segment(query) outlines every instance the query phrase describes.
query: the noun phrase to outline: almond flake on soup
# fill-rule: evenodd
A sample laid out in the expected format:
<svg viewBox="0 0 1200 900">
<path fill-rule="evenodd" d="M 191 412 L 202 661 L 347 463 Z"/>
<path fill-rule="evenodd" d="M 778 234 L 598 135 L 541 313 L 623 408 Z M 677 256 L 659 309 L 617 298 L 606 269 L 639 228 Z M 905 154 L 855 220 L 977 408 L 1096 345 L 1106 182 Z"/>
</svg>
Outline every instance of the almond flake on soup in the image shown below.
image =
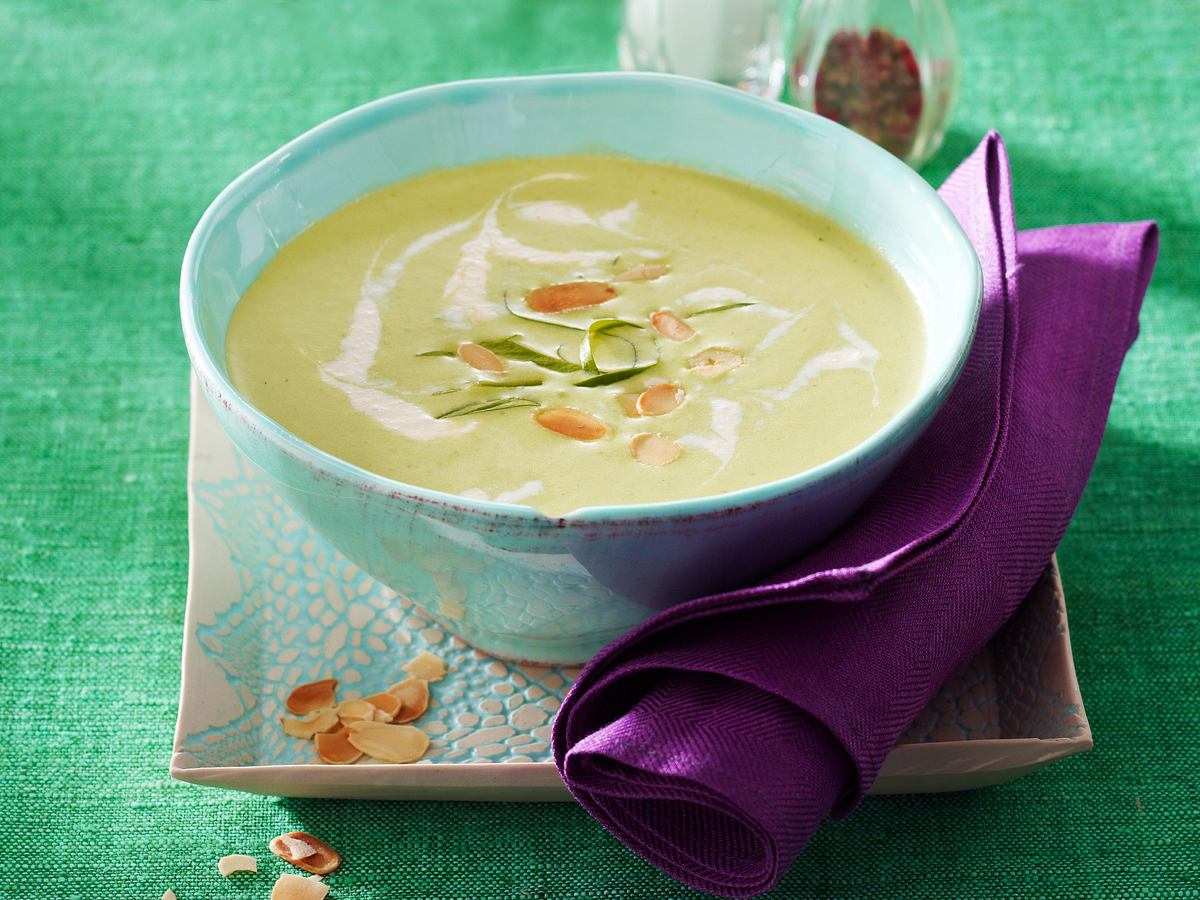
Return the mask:
<svg viewBox="0 0 1200 900">
<path fill-rule="evenodd" d="M 610 285 L 602 282 L 584 281 L 578 281 L 552 285 L 530 291 L 526 296 L 526 302 L 531 310 L 541 313 L 556 313 L 598 305 L 616 297 L 618 292 Z"/>
<path fill-rule="evenodd" d="M 655 280 L 668 274 L 670 270 L 669 266 L 662 264 L 646 264 L 633 267 L 613 277 L 613 282 L 626 282 Z"/>
<path fill-rule="evenodd" d="M 702 377 L 711 379 L 719 377 L 744 364 L 744 359 L 740 353 L 724 348 L 710 348 L 694 355 L 687 360 L 687 366 L 690 371 Z"/>
<path fill-rule="evenodd" d="M 681 452 L 679 445 L 665 435 L 650 433 L 640 433 L 633 437 L 630 444 L 632 453 L 637 462 L 644 465 L 654 467 L 661 467 L 669 464 L 677 459 Z"/>
<path fill-rule="evenodd" d="M 488 372 L 503 373 L 507 370 L 502 359 L 494 352 L 476 343 L 467 342 L 459 345 L 456 351 L 457 357 L 475 370 Z"/>
<path fill-rule="evenodd" d="M 685 342 L 695 335 L 695 330 L 676 315 L 668 310 L 659 310 L 650 315 L 649 320 L 651 325 L 662 337 L 675 342 Z"/>
<path fill-rule="evenodd" d="M 668 383 L 661 383 L 648 388 L 637 398 L 636 409 L 641 416 L 658 416 L 665 415 L 675 410 L 683 403 L 685 392 L 679 385 Z"/>
<path fill-rule="evenodd" d="M 544 428 L 574 440 L 585 442 L 591 442 L 603 439 L 609 432 L 606 424 L 592 415 L 570 407 L 556 407 L 541 410 L 533 416 L 535 422 Z"/>
<path fill-rule="evenodd" d="M 632 393 L 621 393 L 616 396 L 616 401 L 628 418 L 638 418 L 641 414 L 637 408 L 638 399 L 640 395 Z"/>
</svg>

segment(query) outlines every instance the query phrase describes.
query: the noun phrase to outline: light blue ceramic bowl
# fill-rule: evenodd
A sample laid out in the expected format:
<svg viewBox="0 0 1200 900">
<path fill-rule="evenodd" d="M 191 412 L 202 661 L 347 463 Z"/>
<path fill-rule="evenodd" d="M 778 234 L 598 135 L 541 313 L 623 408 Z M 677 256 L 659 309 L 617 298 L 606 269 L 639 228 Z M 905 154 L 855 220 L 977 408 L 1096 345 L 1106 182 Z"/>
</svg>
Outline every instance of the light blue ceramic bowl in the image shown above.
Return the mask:
<svg viewBox="0 0 1200 900">
<path fill-rule="evenodd" d="M 181 279 L 182 328 L 195 371 L 225 430 L 240 449 L 277 484 L 285 498 L 338 548 L 382 582 L 415 601 L 453 632 L 493 655 L 542 662 L 577 663 L 666 605 L 757 579 L 828 535 L 866 500 L 920 434 L 951 388 L 967 353 L 980 307 L 979 263 L 961 228 L 934 191 L 907 167 L 866 140 L 823 118 L 705 82 L 664 75 L 620 73 L 508 78 L 433 86 L 381 99 L 321 124 L 259 163 L 223 191 L 201 218 L 187 249 Z M 382 478 L 312 447 L 254 408 L 230 383 L 222 349 L 234 305 L 278 248 L 309 225 L 369 191 L 428 170 L 505 157 L 601 150 L 653 161 L 675 162 L 761 184 L 833 217 L 882 252 L 907 280 L 925 315 L 928 355 L 920 390 L 886 427 L 846 455 L 788 478 L 729 494 L 667 503 L 587 508 L 553 519 L 527 507 L 468 499 Z"/>
</svg>

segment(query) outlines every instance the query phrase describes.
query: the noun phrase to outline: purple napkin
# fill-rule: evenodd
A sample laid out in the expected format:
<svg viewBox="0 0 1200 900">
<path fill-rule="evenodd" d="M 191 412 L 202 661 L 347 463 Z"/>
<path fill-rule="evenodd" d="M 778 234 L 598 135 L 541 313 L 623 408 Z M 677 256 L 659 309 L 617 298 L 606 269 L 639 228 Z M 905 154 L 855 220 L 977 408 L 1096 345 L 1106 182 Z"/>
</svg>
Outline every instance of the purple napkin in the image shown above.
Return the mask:
<svg viewBox="0 0 1200 900">
<path fill-rule="evenodd" d="M 979 253 L 984 275 L 983 308 L 975 341 L 962 376 L 947 403 L 910 455 L 859 515 L 823 547 L 760 585 L 691 601 L 664 612 L 607 648 L 586 667 L 557 716 L 554 735 L 555 760 L 569 789 L 591 814 L 638 854 L 690 887 L 742 898 L 766 891 L 776 883 L 826 816 L 849 813 L 869 787 L 891 747 L 939 687 L 983 647 L 1026 595 L 1048 562 L 1076 506 L 1097 452 L 1119 368 L 1137 332 L 1137 315 L 1157 254 L 1157 227 L 1152 223 L 1067 226 L 1016 234 L 1007 159 L 1000 136 L 991 133 L 940 189 Z"/>
</svg>

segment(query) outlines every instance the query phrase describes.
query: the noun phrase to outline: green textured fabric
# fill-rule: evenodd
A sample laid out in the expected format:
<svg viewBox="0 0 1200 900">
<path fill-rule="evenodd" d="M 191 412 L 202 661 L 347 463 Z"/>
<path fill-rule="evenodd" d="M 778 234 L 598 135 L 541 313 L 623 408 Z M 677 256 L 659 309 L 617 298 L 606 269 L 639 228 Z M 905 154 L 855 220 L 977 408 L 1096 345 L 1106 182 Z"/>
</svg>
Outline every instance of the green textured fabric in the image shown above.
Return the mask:
<svg viewBox="0 0 1200 900">
<path fill-rule="evenodd" d="M 291 137 L 333 114 L 383 94 L 431 82 L 479 75 L 614 68 L 619 8 L 614 0 L 254 3 L 226 1 L 174 5 L 0 2 L 0 737 L 0 895 L 15 897 L 155 898 L 264 897 L 280 865 L 264 851 L 267 838 L 296 827 L 326 835 L 347 857 L 332 897 L 568 898 L 692 896 L 633 856 L 574 805 L 385 804 L 268 799 L 172 783 L 166 770 L 176 709 L 187 560 L 185 480 L 188 369 L 177 320 L 178 265 L 190 230 L 207 203 L 232 177 Z M 1002 131 L 1012 157 L 1019 226 L 1154 217 L 1163 225 L 1162 253 L 1091 485 L 1061 549 L 1076 660 L 1097 749 L 1010 785 L 966 794 L 869 800 L 850 820 L 824 828 L 775 894 L 780 897 L 1200 896 L 1200 184 L 1200 4 L 1192 0 L 1108 3 L 979 0 L 954 4 L 963 52 L 963 93 L 951 135 L 925 174 L 936 185 L 991 126 Z M 227 852 L 256 852 L 268 876 L 219 880 L 213 861 Z"/>
</svg>

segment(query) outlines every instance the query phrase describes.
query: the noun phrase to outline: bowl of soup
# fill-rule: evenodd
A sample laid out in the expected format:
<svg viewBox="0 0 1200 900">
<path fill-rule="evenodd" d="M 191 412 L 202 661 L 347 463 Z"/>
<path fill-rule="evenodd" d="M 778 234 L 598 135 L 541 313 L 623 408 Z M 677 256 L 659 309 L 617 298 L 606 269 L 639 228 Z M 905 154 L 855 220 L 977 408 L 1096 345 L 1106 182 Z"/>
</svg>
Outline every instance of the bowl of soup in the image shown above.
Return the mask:
<svg viewBox="0 0 1200 900">
<path fill-rule="evenodd" d="M 186 252 L 181 279 L 182 326 L 195 373 L 228 436 L 292 506 L 347 557 L 467 641 L 492 655 L 542 663 L 577 663 L 666 606 L 761 579 L 825 538 L 863 504 L 918 437 L 954 384 L 972 339 L 982 293 L 978 261 L 960 226 L 933 190 L 899 160 L 829 120 L 708 83 L 666 75 L 615 73 L 507 78 L 426 87 L 373 102 L 323 123 L 257 164 L 223 191 L 200 220 Z"/>
</svg>

